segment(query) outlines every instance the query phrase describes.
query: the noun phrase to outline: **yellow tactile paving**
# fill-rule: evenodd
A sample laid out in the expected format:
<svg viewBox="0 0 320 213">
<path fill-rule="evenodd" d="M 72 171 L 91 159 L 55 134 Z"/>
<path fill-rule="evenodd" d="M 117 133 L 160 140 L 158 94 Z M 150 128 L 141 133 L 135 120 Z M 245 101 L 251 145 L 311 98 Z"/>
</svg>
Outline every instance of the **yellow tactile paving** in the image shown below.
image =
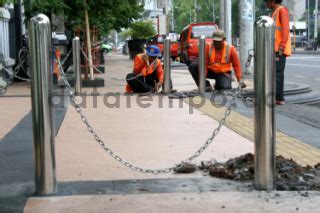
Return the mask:
<svg viewBox="0 0 320 213">
<path fill-rule="evenodd" d="M 281 155 L 286 158 L 291 159 L 302 165 L 308 165 L 313 166 L 320 163 L 320 150 L 314 147 L 304 143 L 281 132 L 277 130 L 276 134 L 276 138 L 277 142 L 276 147 L 276 154 Z M 253 119 L 247 117 L 237 112 L 232 111 L 232 112 L 227 121 L 225 126 L 241 135 L 242 136 L 254 142 L 254 123 Z M 205 103 L 201 107 L 197 108 L 197 103 L 201 103 L 201 99 L 199 96 L 193 98 L 191 104 L 188 99 L 186 102 L 193 105 L 197 109 L 203 112 L 214 119 L 219 121 L 223 118 L 226 108 L 224 107 L 218 107 L 211 103 L 211 101 L 206 99 Z"/>
</svg>

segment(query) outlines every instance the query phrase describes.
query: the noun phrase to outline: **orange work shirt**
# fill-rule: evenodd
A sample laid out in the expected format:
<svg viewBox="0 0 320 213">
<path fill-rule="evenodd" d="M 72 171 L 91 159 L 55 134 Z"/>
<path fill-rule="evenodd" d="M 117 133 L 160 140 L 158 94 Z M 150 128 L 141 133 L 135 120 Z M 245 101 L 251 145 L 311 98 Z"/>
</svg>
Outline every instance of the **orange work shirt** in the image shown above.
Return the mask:
<svg viewBox="0 0 320 213">
<path fill-rule="evenodd" d="M 229 61 L 233 68 L 234 69 L 237 80 L 240 80 L 242 77 L 242 70 L 240 60 L 238 56 L 237 52 L 234 46 L 232 45 L 230 45 Z M 218 70 L 212 70 L 208 69 L 209 62 L 210 63 L 221 63 L 223 54 L 224 54 L 224 50 L 225 48 L 220 49 L 222 50 L 216 50 L 215 48 L 215 56 L 214 61 L 210 61 L 209 55 L 210 51 L 210 46 L 212 45 L 206 45 L 206 62 L 207 72 L 210 71 L 217 73 L 222 73 Z M 227 45 L 227 43 L 224 44 Z M 231 69 L 230 71 L 232 71 Z"/>
<path fill-rule="evenodd" d="M 134 59 L 134 65 L 133 72 L 136 74 L 140 74 L 140 73 L 144 76 L 146 76 L 151 74 L 156 71 L 159 82 L 163 83 L 163 69 L 161 63 L 159 59 L 155 59 L 156 61 L 148 65 L 147 58 L 148 57 L 144 54 L 138 54 Z"/>
<path fill-rule="evenodd" d="M 142 54 L 138 54 L 134 59 L 134 64 L 133 73 L 138 74 L 136 75 L 141 74 L 145 77 L 153 73 L 154 72 L 156 72 L 158 78 L 160 83 L 163 83 L 164 74 L 163 70 L 162 65 L 159 59 L 155 59 L 154 63 L 148 64 L 147 60 L 147 55 L 143 53 Z M 126 85 L 126 89 L 125 87 L 126 92 L 131 92 L 132 90 L 132 88 L 128 85 Z"/>
<path fill-rule="evenodd" d="M 285 48 L 290 37 L 290 27 L 289 23 L 290 19 L 289 17 L 289 13 L 288 9 L 283 6 L 280 6 L 280 8 L 276 9 L 273 13 L 271 17 L 274 17 L 275 13 L 278 13 L 278 16 L 281 27 L 281 38 L 275 38 L 280 40 L 280 42 L 279 46 Z M 275 21 L 276 23 L 276 20 Z"/>
</svg>

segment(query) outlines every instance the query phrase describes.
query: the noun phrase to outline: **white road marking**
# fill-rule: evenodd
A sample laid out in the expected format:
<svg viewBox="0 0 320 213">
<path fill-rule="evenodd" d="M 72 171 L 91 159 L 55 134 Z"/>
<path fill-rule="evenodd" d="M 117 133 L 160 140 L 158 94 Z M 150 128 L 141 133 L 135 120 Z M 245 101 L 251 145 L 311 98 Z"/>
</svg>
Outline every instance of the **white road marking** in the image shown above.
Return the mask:
<svg viewBox="0 0 320 213">
<path fill-rule="evenodd" d="M 320 59 L 320 58 L 292 58 L 293 61 L 311 61 L 318 62 Z M 289 62 L 291 58 L 287 58 L 287 59 Z"/>
<path fill-rule="evenodd" d="M 305 78 L 305 76 L 299 75 L 293 75 L 294 77 L 301 78 Z"/>
<path fill-rule="evenodd" d="M 289 63 L 285 65 L 294 66 L 298 66 L 307 67 L 320 68 L 320 66 L 315 65 L 311 65 L 299 64 L 292 64 Z"/>
<path fill-rule="evenodd" d="M 288 60 L 293 59 L 320 59 L 320 57 L 289 57 L 287 58 Z"/>
</svg>

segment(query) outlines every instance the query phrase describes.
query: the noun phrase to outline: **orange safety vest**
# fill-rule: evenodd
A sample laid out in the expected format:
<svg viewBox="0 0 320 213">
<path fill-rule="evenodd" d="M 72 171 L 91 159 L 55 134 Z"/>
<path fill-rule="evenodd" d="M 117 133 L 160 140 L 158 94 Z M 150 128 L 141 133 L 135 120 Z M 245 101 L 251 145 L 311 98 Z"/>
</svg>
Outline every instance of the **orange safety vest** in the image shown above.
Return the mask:
<svg viewBox="0 0 320 213">
<path fill-rule="evenodd" d="M 221 57 L 221 62 L 215 62 L 216 52 L 216 51 L 213 44 L 211 43 L 209 46 L 209 57 L 208 69 L 213 71 L 216 73 L 223 73 L 230 72 L 232 69 L 232 64 L 230 63 L 231 49 L 232 45 L 230 45 L 225 42 L 223 52 L 222 59 Z"/>
<path fill-rule="evenodd" d="M 155 60 L 152 64 L 148 65 L 148 63 L 146 60 L 146 65 L 141 72 L 142 76 L 146 77 L 146 76 L 151 74 L 156 70 L 158 66 L 161 66 L 161 64 L 160 60 L 156 59 Z M 141 54 L 137 55 L 137 56 L 140 60 L 141 61 L 145 60 L 143 59 L 143 55 L 145 54 Z"/>
<path fill-rule="evenodd" d="M 146 65 L 143 69 L 140 74 L 145 77 L 148 75 L 150 75 L 159 67 L 157 66 L 162 66 L 160 60 L 156 59 L 155 60 L 152 64 L 148 65 L 148 63 L 146 60 Z M 132 88 L 127 84 L 125 88 L 126 92 L 131 92 L 132 90 Z M 141 62 L 144 60 L 143 57 L 144 54 L 141 54 L 137 55 L 137 56 Z"/>
<path fill-rule="evenodd" d="M 57 75 L 58 79 L 60 78 L 60 73 L 59 69 L 58 60 L 60 61 L 61 57 L 61 53 L 60 49 L 57 48 L 54 54 L 55 54 L 56 60 L 54 64 L 54 68 L 53 73 Z"/>
<path fill-rule="evenodd" d="M 279 51 L 279 47 L 281 42 L 282 34 L 282 29 L 280 21 L 279 13 L 283 6 L 281 6 L 277 8 L 272 15 L 272 19 L 274 20 L 275 24 L 275 52 L 277 52 Z M 287 44 L 286 42 L 286 45 L 283 53 L 287 56 L 289 56 L 292 54 L 291 43 L 291 38 L 289 33 Z"/>
</svg>

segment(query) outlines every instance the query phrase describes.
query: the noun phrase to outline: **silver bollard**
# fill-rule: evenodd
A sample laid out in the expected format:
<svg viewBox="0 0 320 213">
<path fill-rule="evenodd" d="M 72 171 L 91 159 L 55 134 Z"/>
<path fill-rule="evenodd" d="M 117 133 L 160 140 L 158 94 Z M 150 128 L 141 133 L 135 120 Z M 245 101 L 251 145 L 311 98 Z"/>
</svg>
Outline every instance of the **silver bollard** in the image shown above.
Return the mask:
<svg viewBox="0 0 320 213">
<path fill-rule="evenodd" d="M 255 38 L 255 67 L 254 80 L 255 96 L 254 100 L 255 112 L 255 123 L 254 127 L 255 129 L 255 185 L 257 189 L 266 190 L 272 190 L 274 186 L 275 162 L 275 116 L 274 112 L 275 96 L 275 63 L 274 40 L 274 29 L 275 31 L 274 21 L 269 16 L 261 16 L 255 24 L 256 29 Z"/>
<path fill-rule="evenodd" d="M 51 107 L 52 81 L 52 75 L 51 68 L 52 60 L 51 56 L 52 52 L 50 22 L 47 16 L 40 14 L 30 19 L 29 28 L 30 38 L 29 38 L 31 58 L 32 82 L 31 88 L 32 100 L 33 135 L 35 154 L 35 191 L 37 195 L 48 195 L 56 193 L 57 189 L 56 184 L 55 157 L 54 146 L 53 115 L 53 111 Z"/>
<path fill-rule="evenodd" d="M 206 91 L 206 58 L 205 54 L 206 44 L 205 36 L 202 35 L 199 39 L 199 83 L 199 93 L 202 95 L 204 95 Z"/>
<path fill-rule="evenodd" d="M 166 37 L 164 41 L 164 76 L 164 82 L 163 91 L 166 95 L 167 94 L 171 92 L 171 62 L 170 45 L 170 38 L 168 37 Z"/>
<path fill-rule="evenodd" d="M 74 83 L 74 87 L 75 93 L 76 95 L 80 95 L 82 90 L 81 77 L 80 59 L 80 41 L 79 37 L 75 37 L 73 40 L 72 46 L 73 50 L 73 68 L 75 76 Z"/>
</svg>

